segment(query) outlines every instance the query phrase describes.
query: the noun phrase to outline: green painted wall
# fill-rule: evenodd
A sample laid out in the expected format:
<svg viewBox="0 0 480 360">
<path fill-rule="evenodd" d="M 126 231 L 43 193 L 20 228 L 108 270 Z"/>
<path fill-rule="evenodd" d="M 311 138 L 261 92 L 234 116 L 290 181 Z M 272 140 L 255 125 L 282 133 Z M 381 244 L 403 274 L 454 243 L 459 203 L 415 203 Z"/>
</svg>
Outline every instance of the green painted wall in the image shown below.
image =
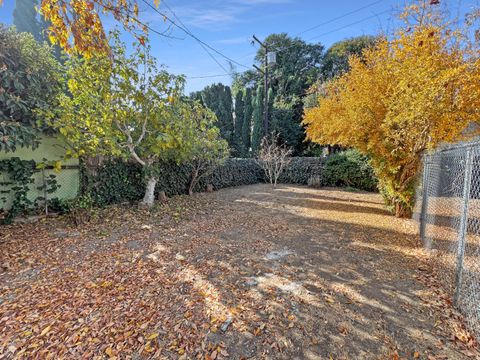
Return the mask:
<svg viewBox="0 0 480 360">
<path fill-rule="evenodd" d="M 66 145 L 60 136 L 47 136 L 42 134 L 40 137 L 41 144 L 37 149 L 33 150 L 26 148 L 20 148 L 13 152 L 6 153 L 0 151 L 0 160 L 6 159 L 14 157 L 18 157 L 23 160 L 34 160 L 37 164 L 46 159 L 50 161 L 62 160 L 62 165 L 75 166 L 79 165 L 78 159 L 71 159 L 63 161 Z M 61 186 L 54 194 L 48 194 L 48 198 L 72 199 L 78 194 L 79 186 L 79 169 L 63 169 L 58 173 L 48 168 L 47 170 L 36 172 L 34 176 L 34 183 L 30 186 L 30 190 L 28 195 L 29 199 L 33 201 L 38 197 L 43 195 L 42 191 L 36 189 L 43 185 L 43 176 L 47 176 L 55 173 L 57 182 Z M 0 200 L 0 209 L 8 210 L 10 206 L 14 193 L 10 192 L 7 196 L 7 201 Z M 0 183 L 9 182 L 8 174 L 0 173 Z M 0 184 L 0 189 L 5 190 L 6 186 Z M 0 198 L 5 195 L 0 194 Z"/>
</svg>

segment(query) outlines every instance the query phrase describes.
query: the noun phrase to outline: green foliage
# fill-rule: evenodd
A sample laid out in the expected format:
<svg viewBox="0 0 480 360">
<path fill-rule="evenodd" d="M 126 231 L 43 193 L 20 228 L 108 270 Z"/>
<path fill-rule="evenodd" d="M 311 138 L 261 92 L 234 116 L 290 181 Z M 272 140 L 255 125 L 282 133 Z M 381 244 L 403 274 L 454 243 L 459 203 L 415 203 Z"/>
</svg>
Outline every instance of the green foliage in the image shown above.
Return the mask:
<svg viewBox="0 0 480 360">
<path fill-rule="evenodd" d="M 349 187 L 369 191 L 376 191 L 378 182 L 370 165 L 368 157 L 355 150 L 348 150 L 334 154 L 328 157 L 325 162 L 325 168 L 322 174 L 323 182 L 324 186 L 334 186 Z"/>
<path fill-rule="evenodd" d="M 45 129 L 40 112 L 49 114 L 50 118 L 54 121 L 59 98 L 63 91 L 62 85 L 63 81 L 59 63 L 55 59 L 51 52 L 51 48 L 45 44 L 41 45 L 37 43 L 32 35 L 28 33 L 18 33 L 12 28 L 8 28 L 0 25 L 0 75 L 0 150 L 5 151 L 13 151 L 18 147 L 30 147 L 35 148 L 38 144 L 35 138 L 35 133 L 31 128 Z"/>
<path fill-rule="evenodd" d="M 72 156 L 106 154 L 131 158 L 146 167 L 157 160 L 183 156 L 178 152 L 183 122 L 177 120 L 184 110 L 175 106 L 179 101 L 179 97 L 183 88 L 183 78 L 176 77 L 158 68 L 155 60 L 150 54 L 148 45 L 136 44 L 136 51 L 127 57 L 125 46 L 118 38 L 118 34 L 113 34 L 111 57 L 99 55 L 91 58 L 72 57 L 66 62 L 69 94 L 61 96 L 60 117 L 53 125 L 64 135 L 74 151 L 68 154 Z"/>
<path fill-rule="evenodd" d="M 35 8 L 38 4 L 38 0 L 15 0 L 15 8 L 13 12 L 13 22 L 18 32 L 26 32 L 31 33 L 34 37 L 36 41 L 42 41 L 43 39 L 41 26 L 38 20 L 38 14 Z"/>
<path fill-rule="evenodd" d="M 245 146 L 243 142 L 243 125 L 245 114 L 245 105 L 243 97 L 244 95 L 243 91 L 238 91 L 235 100 L 235 118 L 234 141 L 234 149 L 233 155 L 237 157 L 242 157 L 245 153 Z"/>
<path fill-rule="evenodd" d="M 90 174 L 84 169 L 82 173 L 82 193 L 89 193 L 95 205 L 101 207 L 117 203 L 137 201 L 141 199 L 144 190 L 142 167 L 138 164 L 117 159 L 107 161 L 94 171 L 94 175 Z M 263 171 L 253 159 L 226 159 L 222 164 L 215 168 L 212 172 L 201 178 L 195 188 L 196 191 L 205 191 L 207 184 L 212 184 L 215 189 L 259 183 L 263 181 Z M 154 165 L 159 176 L 156 188 L 157 192 L 163 191 L 169 196 L 187 194 L 192 177 L 192 166 L 188 164 L 179 164 L 171 162 L 162 162 Z"/>
<path fill-rule="evenodd" d="M 270 116 L 271 120 L 271 130 L 279 135 L 279 140 L 297 153 L 301 152 L 303 137 L 304 139 L 304 130 L 300 123 L 291 120 L 296 117 L 296 111 L 290 104 L 282 102 L 277 102 L 274 106 Z"/>
<path fill-rule="evenodd" d="M 263 87 L 259 86 L 257 89 L 255 98 L 254 103 L 252 119 L 253 121 L 253 128 L 251 144 L 253 154 L 257 153 L 260 147 L 261 141 L 264 135 L 264 129 L 263 125 L 264 117 L 264 94 Z"/>
<path fill-rule="evenodd" d="M 277 51 L 277 62 L 274 67 L 270 69 L 271 79 L 271 85 L 275 92 L 275 101 L 283 100 L 284 102 L 291 103 L 302 97 L 307 89 L 317 80 L 319 73 L 319 67 L 321 63 L 323 55 L 323 46 L 320 44 L 309 44 L 299 38 L 292 38 L 284 33 L 279 34 L 272 34 L 266 37 L 264 42 L 268 47 L 270 51 Z M 257 62 L 262 63 L 265 51 L 263 47 L 259 47 L 256 57 Z M 259 74 L 257 84 L 261 83 L 262 79 L 261 73 Z"/>
<path fill-rule="evenodd" d="M 64 212 L 68 214 L 68 216 L 75 226 L 79 226 L 88 222 L 96 215 L 95 209 L 94 208 L 95 204 L 93 199 L 89 193 L 88 193 L 77 196 L 77 197 L 73 199 L 65 201 L 62 205 Z"/>
<path fill-rule="evenodd" d="M 201 101 L 206 107 L 214 112 L 217 118 L 216 126 L 220 129 L 221 136 L 226 140 L 232 149 L 234 146 L 234 135 L 233 104 L 232 93 L 230 87 L 220 83 L 208 86 L 199 92 L 192 93 L 190 97 L 194 99 L 201 99 Z"/>
<path fill-rule="evenodd" d="M 35 129 L 29 126 L 25 126 L 18 122 L 3 120 L 5 121 L 0 121 L 0 151 L 7 152 L 13 152 L 17 150 L 17 146 L 22 147 L 29 147 L 33 149 L 37 148 L 40 142 L 37 136 Z"/>
<path fill-rule="evenodd" d="M 18 215 L 27 211 L 32 207 L 33 203 L 27 196 L 29 190 L 29 186 L 33 183 L 33 175 L 36 167 L 34 161 L 30 161 L 22 160 L 16 156 L 5 160 L 0 160 L 0 173 L 7 173 L 9 181 L 0 183 L 2 190 L 0 191 L 1 199 L 4 203 L 7 200 L 6 195 L 13 191 L 15 195 L 13 199 L 12 205 L 2 223 L 10 223 Z"/>
<path fill-rule="evenodd" d="M 251 146 L 251 132 L 253 109 L 253 105 L 252 92 L 251 88 L 246 88 L 244 94 L 244 114 L 242 128 L 242 141 L 244 150 L 243 157 L 249 157 L 249 150 Z"/>
<path fill-rule="evenodd" d="M 110 204 L 137 201 L 141 199 L 144 185 L 141 166 L 135 163 L 118 160 L 109 160 L 94 171 L 95 175 L 87 175 L 84 170 L 83 183 L 83 192 L 88 192 L 91 196 L 95 206 L 105 206 Z M 265 176 L 263 170 L 254 159 L 241 159 L 229 158 L 207 175 L 200 179 L 194 191 L 205 191 L 208 184 L 212 184 L 214 189 L 220 189 L 230 187 L 260 183 L 265 182 Z M 178 164 L 174 162 L 163 162 L 154 165 L 159 176 L 156 189 L 157 193 L 163 191 L 169 196 L 187 194 L 192 176 L 192 166 L 188 164 Z M 321 177 L 323 186 L 328 185 L 333 186 L 333 184 L 324 182 L 324 176 L 325 160 L 321 158 L 306 158 L 298 157 L 293 159 L 279 178 L 280 183 L 307 185 L 311 177 Z M 361 188 L 361 184 L 357 181 L 353 186 Z M 341 186 L 346 186 L 346 183 L 337 183 Z"/>
<path fill-rule="evenodd" d="M 307 185 L 310 178 L 316 176 L 321 176 L 323 172 L 324 166 L 324 159 L 320 158 L 296 157 L 292 157 L 288 167 L 284 171 L 279 178 L 278 182 L 292 184 Z"/>
<path fill-rule="evenodd" d="M 269 68 L 270 84 L 272 91 L 269 95 L 269 122 L 272 126 L 272 130 L 278 133 L 280 138 L 291 147 L 296 155 L 302 154 L 305 146 L 304 140 L 305 136 L 301 125 L 303 110 L 303 98 L 306 92 L 317 80 L 320 74 L 320 67 L 323 56 L 323 46 L 319 44 L 309 44 L 298 38 L 292 38 L 285 34 L 270 34 L 264 41 L 271 51 L 277 51 L 277 63 Z M 263 76 L 260 72 L 248 71 L 234 79 L 234 87 L 256 88 L 263 85 Z M 256 54 L 256 62 L 263 67 L 264 50 L 261 46 Z M 257 137 L 251 148 L 258 148 L 259 142 Z"/>
<path fill-rule="evenodd" d="M 67 63 L 69 96 L 65 95 L 61 99 L 60 119 L 54 124 L 67 139 L 75 151 L 68 154 L 74 156 L 103 154 L 117 156 L 135 161 L 142 165 L 145 178 L 145 190 L 144 205 L 152 206 L 155 184 L 160 175 L 154 163 L 173 161 L 178 163 L 191 162 L 197 163 L 200 158 L 204 159 L 224 144 L 219 142 L 219 133 L 213 126 L 217 119 L 214 114 L 203 107 L 200 103 L 186 100 L 182 96 L 184 81 L 183 77 L 174 76 L 163 70 L 159 70 L 155 59 L 151 56 L 149 44 L 136 44 L 136 51 L 127 56 L 125 46 L 119 39 L 119 34 L 112 34 L 112 56 L 99 55 L 89 58 L 72 57 Z M 229 103 L 223 107 L 229 110 L 230 121 L 233 127 L 231 108 L 231 93 L 227 87 L 221 102 Z"/>
<path fill-rule="evenodd" d="M 99 168 L 94 170 L 94 176 L 84 167 L 82 167 L 81 175 L 82 193 L 90 193 L 95 206 L 103 207 L 111 204 L 137 201 L 142 197 L 144 189 L 144 183 L 142 170 L 142 166 L 135 162 L 128 162 L 121 159 L 105 161 Z"/>
<path fill-rule="evenodd" d="M 62 185 L 59 185 L 55 174 L 50 174 L 44 178 L 41 185 L 37 187 L 37 190 L 41 192 L 42 194 L 47 195 L 47 197 L 43 196 L 41 196 L 37 197 L 35 203 L 37 207 L 43 206 L 45 209 L 46 205 L 50 210 L 50 207 L 48 203 L 48 194 L 52 194 L 56 192 L 61 186 Z"/>
<path fill-rule="evenodd" d="M 215 114 L 198 103 L 194 102 L 191 106 L 190 111 L 184 116 L 180 120 L 184 122 L 191 123 L 188 127 L 193 130 L 189 133 L 192 139 L 184 139 L 189 145 L 187 148 L 188 158 L 184 160 L 187 160 L 192 169 L 191 174 L 191 180 L 189 188 L 189 194 L 193 193 L 194 189 L 200 179 L 209 174 L 229 155 L 229 150 L 227 141 L 221 138 L 219 129 L 213 125 L 216 119 Z"/>
<path fill-rule="evenodd" d="M 375 45 L 377 38 L 373 36 L 361 36 L 352 38 L 334 43 L 327 51 L 324 57 L 321 68 L 321 74 L 324 80 L 330 79 L 334 77 L 342 74 L 349 70 L 349 66 L 348 61 L 350 56 L 354 55 L 361 56 L 364 49 L 369 48 Z"/>
<path fill-rule="evenodd" d="M 205 179 L 199 188 L 199 190 L 205 190 L 206 184 L 212 184 L 215 189 L 219 189 L 238 186 L 255 184 L 264 181 L 264 176 L 263 171 L 256 161 L 253 159 L 227 159 L 224 163 L 215 170 L 210 176 Z"/>
<path fill-rule="evenodd" d="M 60 187 L 55 174 L 51 174 L 42 179 L 41 185 L 35 188 L 42 194 L 31 201 L 28 196 L 30 190 L 34 183 L 34 174 L 46 166 L 46 162 L 37 164 L 32 160 L 22 160 L 17 157 L 12 157 L 8 159 L 0 160 L 0 174 L 3 174 L 6 181 L 0 183 L 0 199 L 4 204 L 8 199 L 6 196 L 13 193 L 13 200 L 5 218 L 3 219 L 3 223 L 9 223 L 16 217 L 21 214 L 28 214 L 40 209 L 45 209 L 46 203 L 45 194 L 54 194 Z M 61 201 L 54 198 L 48 198 L 48 210 L 57 210 L 60 206 Z"/>
</svg>

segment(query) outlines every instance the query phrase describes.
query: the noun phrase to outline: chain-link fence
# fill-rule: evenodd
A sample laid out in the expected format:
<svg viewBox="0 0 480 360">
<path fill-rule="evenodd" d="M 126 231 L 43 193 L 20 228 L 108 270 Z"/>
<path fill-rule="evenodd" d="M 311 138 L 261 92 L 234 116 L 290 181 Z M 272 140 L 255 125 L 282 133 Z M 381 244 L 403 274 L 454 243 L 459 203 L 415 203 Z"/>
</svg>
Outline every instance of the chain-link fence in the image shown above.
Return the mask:
<svg viewBox="0 0 480 360">
<path fill-rule="evenodd" d="M 80 172 L 78 165 L 67 165 L 58 170 L 54 170 L 52 166 L 41 169 L 35 169 L 29 183 L 22 183 L 16 182 L 12 179 L 12 175 L 6 172 L 0 172 L 0 213 L 9 211 L 16 201 L 21 201 L 23 206 L 33 213 L 43 213 L 56 212 L 62 201 L 75 198 L 78 195 L 80 186 Z"/>
<path fill-rule="evenodd" d="M 439 272 L 446 289 L 452 297 L 455 305 L 464 315 L 471 329 L 480 339 L 480 142 L 470 142 L 444 148 L 436 152 L 425 156 L 422 179 L 417 196 L 415 215 L 420 225 L 420 235 L 425 247 L 432 250 L 432 257 Z"/>
</svg>

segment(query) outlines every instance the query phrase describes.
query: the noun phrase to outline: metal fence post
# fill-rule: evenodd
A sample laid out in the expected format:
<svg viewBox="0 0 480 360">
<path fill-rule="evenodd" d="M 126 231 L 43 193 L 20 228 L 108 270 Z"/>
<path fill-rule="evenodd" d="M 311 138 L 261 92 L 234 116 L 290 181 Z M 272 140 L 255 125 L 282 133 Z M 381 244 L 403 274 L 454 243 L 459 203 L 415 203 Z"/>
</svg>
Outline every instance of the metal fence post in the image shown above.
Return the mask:
<svg viewBox="0 0 480 360">
<path fill-rule="evenodd" d="M 426 223 L 427 219 L 428 191 L 428 185 L 427 180 L 428 182 L 429 164 L 429 160 L 428 156 L 424 156 L 424 166 L 422 180 L 422 200 L 420 218 L 420 237 L 422 242 L 427 250 L 431 250 L 432 246 L 431 240 L 428 240 L 425 236 Z"/>
<path fill-rule="evenodd" d="M 468 228 L 468 209 L 470 193 L 473 159 L 473 153 L 471 148 L 468 148 L 466 152 L 466 160 L 464 181 L 463 188 L 463 201 L 458 238 L 458 242 L 456 263 L 455 284 L 454 304 L 457 306 L 459 301 L 461 288 L 463 267 L 465 248 L 466 237 Z"/>
<path fill-rule="evenodd" d="M 42 177 L 43 187 L 44 207 L 45 215 L 48 215 L 48 208 L 47 191 L 47 185 L 45 173 L 45 169 L 43 167 L 42 169 Z"/>
</svg>

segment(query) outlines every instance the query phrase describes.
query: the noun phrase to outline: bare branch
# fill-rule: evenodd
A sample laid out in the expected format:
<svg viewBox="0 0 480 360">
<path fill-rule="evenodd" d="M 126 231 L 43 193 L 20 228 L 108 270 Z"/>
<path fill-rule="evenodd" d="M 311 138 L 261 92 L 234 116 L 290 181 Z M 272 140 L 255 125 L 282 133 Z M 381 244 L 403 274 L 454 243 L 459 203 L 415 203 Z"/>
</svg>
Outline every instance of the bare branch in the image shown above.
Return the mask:
<svg viewBox="0 0 480 360">
<path fill-rule="evenodd" d="M 267 179 L 274 186 L 276 186 L 278 179 L 290 162 L 291 161 L 290 156 L 292 154 L 292 150 L 283 144 L 279 144 L 279 139 L 278 134 L 272 134 L 271 137 L 264 137 L 261 143 L 261 147 L 259 152 L 257 161 L 264 171 Z"/>
</svg>

